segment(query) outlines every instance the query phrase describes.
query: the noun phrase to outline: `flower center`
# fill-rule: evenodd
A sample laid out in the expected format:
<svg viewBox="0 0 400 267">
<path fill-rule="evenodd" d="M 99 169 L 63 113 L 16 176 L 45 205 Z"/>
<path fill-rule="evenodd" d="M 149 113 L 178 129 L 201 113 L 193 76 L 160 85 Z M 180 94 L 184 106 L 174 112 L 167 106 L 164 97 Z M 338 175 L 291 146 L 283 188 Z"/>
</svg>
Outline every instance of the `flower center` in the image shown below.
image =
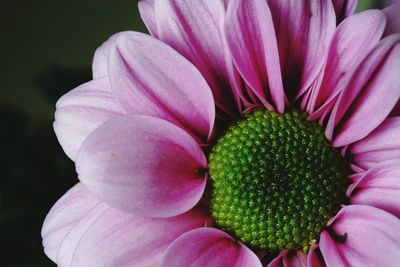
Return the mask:
<svg viewBox="0 0 400 267">
<path fill-rule="evenodd" d="M 323 131 L 317 123 L 306 120 L 306 115 L 296 111 L 289 111 L 282 115 L 265 110 L 253 112 L 229 128 L 213 148 L 209 156 L 209 173 L 212 181 L 210 189 L 211 212 L 217 226 L 235 236 L 244 243 L 254 248 L 275 252 L 285 249 L 301 249 L 306 252 L 311 244 L 316 242 L 325 224 L 340 208 L 340 204 L 346 201 L 345 192 L 348 182 L 347 178 L 348 168 L 338 149 L 333 149 L 325 138 Z"/>
</svg>

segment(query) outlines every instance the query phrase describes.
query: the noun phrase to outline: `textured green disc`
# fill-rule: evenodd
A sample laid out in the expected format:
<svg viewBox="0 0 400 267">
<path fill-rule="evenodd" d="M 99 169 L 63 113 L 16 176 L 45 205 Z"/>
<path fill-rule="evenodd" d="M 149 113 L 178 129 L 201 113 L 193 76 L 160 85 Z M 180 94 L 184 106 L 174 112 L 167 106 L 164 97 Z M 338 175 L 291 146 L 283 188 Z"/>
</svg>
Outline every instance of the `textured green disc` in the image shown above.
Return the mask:
<svg viewBox="0 0 400 267">
<path fill-rule="evenodd" d="M 249 246 L 256 249 L 263 249 L 272 252 L 288 249 L 307 251 L 310 245 L 316 242 L 322 229 L 326 223 L 340 208 L 340 204 L 346 202 L 345 191 L 348 184 L 347 175 L 347 165 L 338 150 L 331 147 L 318 123 L 306 121 L 306 114 L 295 111 L 288 111 L 283 115 L 265 110 L 253 112 L 229 128 L 225 134 L 219 139 L 209 155 L 209 173 L 212 181 L 210 189 L 211 213 L 218 227 L 230 233 Z"/>
</svg>

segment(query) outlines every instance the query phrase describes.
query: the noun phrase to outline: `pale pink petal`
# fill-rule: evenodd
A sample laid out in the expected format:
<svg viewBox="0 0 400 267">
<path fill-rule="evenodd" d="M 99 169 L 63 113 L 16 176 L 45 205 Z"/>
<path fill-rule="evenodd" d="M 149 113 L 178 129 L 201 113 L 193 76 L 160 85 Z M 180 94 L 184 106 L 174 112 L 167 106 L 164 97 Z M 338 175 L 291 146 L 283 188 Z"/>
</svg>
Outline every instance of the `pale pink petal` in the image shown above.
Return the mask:
<svg viewBox="0 0 400 267">
<path fill-rule="evenodd" d="M 356 182 L 350 186 L 347 193 L 350 198 L 350 204 L 360 204 L 367 205 L 379 208 L 391 213 L 400 218 L 400 158 L 389 162 L 382 163 L 369 170 Z"/>
<path fill-rule="evenodd" d="M 326 231 L 322 231 L 319 244 L 323 256 L 328 267 L 347 266 L 367 267 L 372 266 L 396 267 L 400 261 L 400 220 L 396 217 L 382 210 L 373 207 L 361 205 L 350 205 L 342 209 L 338 214 L 330 227 L 337 237 L 332 236 Z"/>
<path fill-rule="evenodd" d="M 387 21 L 388 21 L 385 31 L 385 35 L 388 35 L 396 33 L 400 33 L 400 15 L 399 17 L 400 11 L 400 3 L 396 3 L 398 4 L 394 4 L 384 9 L 383 10 L 383 11 L 387 17 Z"/>
<path fill-rule="evenodd" d="M 206 140 L 211 134 L 213 127 L 215 112 L 213 97 L 210 88 L 198 70 L 187 60 L 169 46 L 145 34 L 131 32 L 118 36 L 110 52 L 109 72 L 112 89 L 117 98 L 129 113 L 148 115 L 161 118 L 178 125 L 202 140 Z"/>
<path fill-rule="evenodd" d="M 118 36 L 121 34 L 124 34 L 124 32 L 120 32 L 113 35 L 107 40 L 98 47 L 95 52 L 92 64 L 92 71 L 93 79 L 95 79 L 108 76 L 108 61 L 111 44 L 113 44 Z"/>
<path fill-rule="evenodd" d="M 157 38 L 158 37 L 157 26 L 155 15 L 154 7 L 155 3 L 155 0 L 139 0 L 138 5 L 138 10 L 139 8 L 140 15 L 143 21 L 151 35 Z"/>
<path fill-rule="evenodd" d="M 266 107 L 271 110 L 276 110 L 281 113 L 284 111 L 285 99 L 285 95 L 282 82 L 279 60 L 279 56 L 274 27 L 272 20 L 271 12 L 265 1 L 247 0 L 231 0 L 228 6 L 227 15 L 225 23 L 225 27 L 228 44 L 234 61 L 237 68 L 240 73 L 253 92 Z"/>
<path fill-rule="evenodd" d="M 322 83 L 312 91 L 309 107 L 307 111 L 311 114 L 315 113 L 321 113 L 329 111 L 333 108 L 334 102 L 348 81 L 349 77 L 353 74 L 355 68 L 372 48 L 377 45 L 383 33 L 386 19 L 384 13 L 378 10 L 369 10 L 352 16 L 344 20 L 337 29 L 332 40 L 327 60 L 324 69 Z"/>
<path fill-rule="evenodd" d="M 216 266 L 255 267 L 262 267 L 260 260 L 257 257 L 251 250 L 236 241 L 226 233 L 214 228 L 199 228 L 186 233 L 173 242 L 167 251 L 160 264 L 161 267 L 168 267 L 172 266 L 177 267 L 184 267 L 189 266 L 193 267 Z"/>
<path fill-rule="evenodd" d="M 80 222 L 83 217 L 94 207 L 100 202 L 81 184 L 77 184 L 58 200 L 47 215 L 43 225 L 41 233 L 43 240 L 44 253 L 53 261 L 56 262 L 57 258 L 58 250 L 63 240 L 73 227 Z"/>
<path fill-rule="evenodd" d="M 216 105 L 225 112 L 234 116 L 238 112 L 235 101 L 234 92 L 231 90 L 230 81 L 234 83 L 233 70 L 229 68 L 228 64 L 232 65 L 232 60 L 229 53 L 226 42 L 223 29 L 225 16 L 225 9 L 222 1 L 208 0 L 189 0 L 185 1 L 165 0 L 159 0 L 155 2 L 155 14 L 158 28 L 159 39 L 163 41 L 171 46 L 194 64 L 198 68 L 209 84 L 213 92 Z"/>
<path fill-rule="evenodd" d="M 54 130 L 60 143 L 68 157 L 74 160 L 81 145 L 88 135 L 99 126 L 112 118 L 123 115 L 125 111 L 111 93 L 109 81 L 107 77 L 103 77 L 86 83 L 72 90 L 60 98 L 57 103 L 55 115 Z"/>
<path fill-rule="evenodd" d="M 76 161 L 76 168 L 82 183 L 101 200 L 113 207 L 137 216 L 167 217 L 180 214 L 190 209 L 200 200 L 206 184 L 205 171 L 207 164 L 205 155 L 194 139 L 183 130 L 173 124 L 157 118 L 140 115 L 127 115 L 110 121 L 104 124 L 91 134 L 82 145 Z"/>
<path fill-rule="evenodd" d="M 268 267 L 307 267 L 307 255 L 300 251 L 293 251 L 283 250 L 279 255 L 268 264 Z"/>
<path fill-rule="evenodd" d="M 80 266 L 95 267 L 102 266 L 106 267 L 111 266 L 157 266 L 171 243 L 178 237 L 186 232 L 199 227 L 203 227 L 206 219 L 206 214 L 199 209 L 193 209 L 184 214 L 175 217 L 163 218 L 157 218 L 135 217 L 109 207 L 108 209 L 97 212 L 92 212 L 85 216 L 80 223 L 75 226 L 65 239 L 60 248 L 58 266 Z"/>
<path fill-rule="evenodd" d="M 400 64 L 400 35 L 394 35 L 385 38 L 376 46 L 362 62 L 352 76 L 349 82 L 341 93 L 329 119 L 326 131 L 327 138 L 331 139 L 333 135 L 333 146 L 338 147 L 348 145 L 365 137 L 379 125 L 390 113 L 400 96 L 400 79 L 397 79 L 397 68 Z"/>
<path fill-rule="evenodd" d="M 325 267 L 326 265 L 321 253 L 318 246 L 316 245 L 315 245 L 311 247 L 308 253 L 307 263 L 307 267 Z"/>
<path fill-rule="evenodd" d="M 324 63 L 331 39 L 334 33 L 336 25 L 335 12 L 330 0 L 312 0 L 306 1 L 290 0 L 286 1 L 278 0 L 267 0 L 268 4 L 271 10 L 278 44 L 281 69 L 285 91 L 289 99 L 292 99 L 308 90 L 320 71 Z M 273 34 L 271 31 L 268 38 L 273 38 Z M 255 54 L 260 57 L 262 54 Z"/>
<path fill-rule="evenodd" d="M 356 9 L 358 2 L 358 0 L 332 0 L 333 5 L 336 13 L 337 23 L 338 24 L 344 19 L 347 17 L 352 15 Z"/>
<path fill-rule="evenodd" d="M 368 169 L 381 162 L 396 159 L 400 159 L 400 117 L 392 117 L 386 119 L 380 126 L 363 139 L 351 145 L 349 150 L 353 161 L 359 166 L 365 169 Z"/>
</svg>

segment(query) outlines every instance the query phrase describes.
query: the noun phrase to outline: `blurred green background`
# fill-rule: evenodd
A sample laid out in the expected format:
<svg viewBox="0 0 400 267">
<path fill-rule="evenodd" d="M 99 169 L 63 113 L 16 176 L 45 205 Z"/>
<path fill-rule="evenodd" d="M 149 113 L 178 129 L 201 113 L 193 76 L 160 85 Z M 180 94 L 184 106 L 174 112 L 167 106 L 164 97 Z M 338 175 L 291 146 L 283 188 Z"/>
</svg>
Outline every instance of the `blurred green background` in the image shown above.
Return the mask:
<svg viewBox="0 0 400 267">
<path fill-rule="evenodd" d="M 113 33 L 124 30 L 146 31 L 137 9 L 137 1 L 131 0 L 108 1 L 104 0 L 53 0 L 23 1 L 18 0 L 2 3 L 0 20 L 2 60 L 0 66 L 0 165 L 3 171 L 0 181 L 0 236 L 1 266 L 55 266 L 45 256 L 42 249 L 40 231 L 43 220 L 51 207 L 61 195 L 77 182 L 73 164 L 64 154 L 56 139 L 52 129 L 53 116 L 55 103 L 61 95 L 91 78 L 91 61 L 95 49 Z M 379 6 L 382 1 L 361 0 L 358 10 Z"/>
</svg>

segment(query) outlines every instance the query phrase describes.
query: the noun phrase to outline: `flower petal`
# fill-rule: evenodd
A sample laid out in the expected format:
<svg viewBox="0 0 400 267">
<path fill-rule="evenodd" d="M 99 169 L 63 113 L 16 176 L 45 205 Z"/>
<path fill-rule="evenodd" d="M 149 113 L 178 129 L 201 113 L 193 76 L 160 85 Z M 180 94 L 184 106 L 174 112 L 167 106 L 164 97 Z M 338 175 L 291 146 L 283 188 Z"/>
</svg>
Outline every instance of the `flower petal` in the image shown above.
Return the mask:
<svg viewBox="0 0 400 267">
<path fill-rule="evenodd" d="M 381 162 L 400 158 L 400 117 L 392 117 L 386 119 L 381 125 L 366 137 L 359 141 L 351 145 L 349 150 L 352 156 L 353 161 L 359 166 L 367 170 L 368 169 Z"/>
<path fill-rule="evenodd" d="M 197 69 L 183 57 L 167 45 L 145 34 L 131 32 L 119 36 L 110 51 L 109 74 L 113 92 L 129 113 L 149 115 L 167 120 L 183 128 L 200 139 L 205 140 L 211 135 L 215 114 L 214 102 L 211 91 L 206 82 Z"/>
<path fill-rule="evenodd" d="M 328 140 L 334 135 L 332 144 L 336 147 L 344 146 L 350 144 L 363 138 L 376 128 L 390 113 L 400 96 L 400 79 L 397 79 L 397 68 L 400 64 L 400 35 L 393 35 L 385 38 L 372 50 L 359 66 L 347 85 L 341 93 L 328 122 L 326 133 Z"/>
<path fill-rule="evenodd" d="M 400 157 L 399 159 L 381 164 L 371 169 L 362 176 L 361 179 L 356 182 L 349 187 L 348 194 L 350 198 L 350 203 L 367 205 L 379 208 L 391 213 L 400 218 Z"/>
<path fill-rule="evenodd" d="M 383 11 L 387 17 L 387 19 L 388 23 L 387 23 L 385 31 L 385 35 L 388 35 L 396 33 L 400 33 L 400 15 L 399 17 L 400 9 L 400 3 L 396 3 L 398 4 L 394 4 L 384 9 L 383 10 Z"/>
<path fill-rule="evenodd" d="M 99 126 L 112 118 L 123 115 L 125 111 L 111 93 L 109 81 L 107 77 L 103 77 L 86 83 L 72 90 L 60 98 L 57 103 L 55 115 L 54 130 L 60 143 L 68 157 L 74 160 L 81 145 L 88 135 Z"/>
<path fill-rule="evenodd" d="M 206 157 L 199 146 L 193 138 L 180 128 L 166 121 L 152 117 L 140 115 L 127 115 L 108 122 L 100 127 L 89 136 L 81 147 L 76 163 L 76 168 L 82 183 L 101 200 L 113 207 L 137 216 L 167 217 L 180 214 L 192 208 L 200 199 L 205 188 L 206 180 L 201 170 L 206 169 L 207 165 Z"/>
<path fill-rule="evenodd" d="M 253 92 L 268 109 L 272 110 L 276 109 L 279 113 L 284 113 L 285 97 L 281 76 L 277 43 L 275 37 L 275 31 L 273 25 L 271 13 L 268 6 L 265 1 L 247 0 L 230 0 L 228 7 L 225 28 L 228 44 L 234 61 L 240 73 Z"/>
<path fill-rule="evenodd" d="M 199 228 L 186 233 L 172 243 L 161 262 L 160 266 L 172 266 L 176 267 L 185 266 L 197 267 L 210 266 L 224 266 L 247 267 L 247 266 L 258 267 L 262 266 L 260 261 L 252 251 L 243 245 L 238 243 L 231 237 L 227 234 L 214 228 Z"/>
<path fill-rule="evenodd" d="M 155 15 L 154 7 L 155 3 L 155 0 L 140 0 L 138 3 L 138 8 L 142 19 L 148 30 L 152 36 L 157 38 L 158 37 L 157 26 Z"/>
<path fill-rule="evenodd" d="M 44 252 L 52 261 L 56 262 L 57 258 L 58 250 L 62 242 L 65 237 L 75 225 L 79 223 L 82 218 L 94 207 L 100 203 L 82 184 L 78 184 L 72 188 L 62 197 L 61 197 L 51 209 L 46 218 L 43 225 L 41 234 L 43 239 Z"/>
<path fill-rule="evenodd" d="M 212 89 L 216 105 L 222 110 L 231 115 L 237 113 L 237 109 L 234 97 L 230 88 L 230 79 L 234 79 L 233 74 L 229 72 L 227 64 L 232 64 L 225 38 L 223 26 L 224 26 L 225 10 L 224 5 L 222 1 L 208 0 L 189 0 L 185 1 L 163 0 L 157 0 L 155 6 L 155 13 L 158 29 L 159 39 L 168 44 L 192 62 L 200 71 Z"/>
<path fill-rule="evenodd" d="M 346 19 L 340 24 L 335 33 L 330 46 L 327 60 L 324 69 L 322 83 L 313 90 L 308 110 L 312 117 L 314 112 L 322 114 L 333 107 L 334 102 L 346 84 L 349 78 L 353 73 L 355 68 L 373 47 L 377 45 L 382 36 L 384 30 L 386 18 L 382 11 L 376 10 L 369 10 L 352 16 Z"/>
<path fill-rule="evenodd" d="M 384 266 L 393 267 L 397 266 L 400 261 L 400 230 L 400 220 L 394 216 L 382 210 L 368 206 L 358 205 L 351 205 L 344 208 L 339 212 L 331 226 L 336 235 L 344 237 L 336 240 L 326 231 L 322 231 L 320 239 L 320 249 L 328 267 L 345 266 Z"/>
<path fill-rule="evenodd" d="M 289 0 L 285 1 L 279 0 L 267 0 L 268 4 L 271 10 L 277 38 L 279 51 L 280 63 L 285 91 L 290 100 L 302 94 L 309 89 L 316 78 L 322 67 L 328 51 L 330 41 L 334 33 L 336 25 L 334 9 L 330 0 L 313 0 L 307 1 Z M 273 38 L 272 31 L 269 38 Z"/>
<path fill-rule="evenodd" d="M 352 15 L 355 11 L 358 3 L 358 0 L 332 0 L 333 5 L 336 13 L 337 24 L 338 24 L 347 17 Z"/>
<path fill-rule="evenodd" d="M 318 246 L 315 245 L 311 247 L 308 253 L 307 263 L 307 267 L 325 267 L 326 265 L 324 260 L 322 256 Z"/>
<path fill-rule="evenodd" d="M 300 251 L 293 251 L 283 250 L 279 255 L 268 264 L 268 267 L 307 267 L 307 255 Z"/>
</svg>

